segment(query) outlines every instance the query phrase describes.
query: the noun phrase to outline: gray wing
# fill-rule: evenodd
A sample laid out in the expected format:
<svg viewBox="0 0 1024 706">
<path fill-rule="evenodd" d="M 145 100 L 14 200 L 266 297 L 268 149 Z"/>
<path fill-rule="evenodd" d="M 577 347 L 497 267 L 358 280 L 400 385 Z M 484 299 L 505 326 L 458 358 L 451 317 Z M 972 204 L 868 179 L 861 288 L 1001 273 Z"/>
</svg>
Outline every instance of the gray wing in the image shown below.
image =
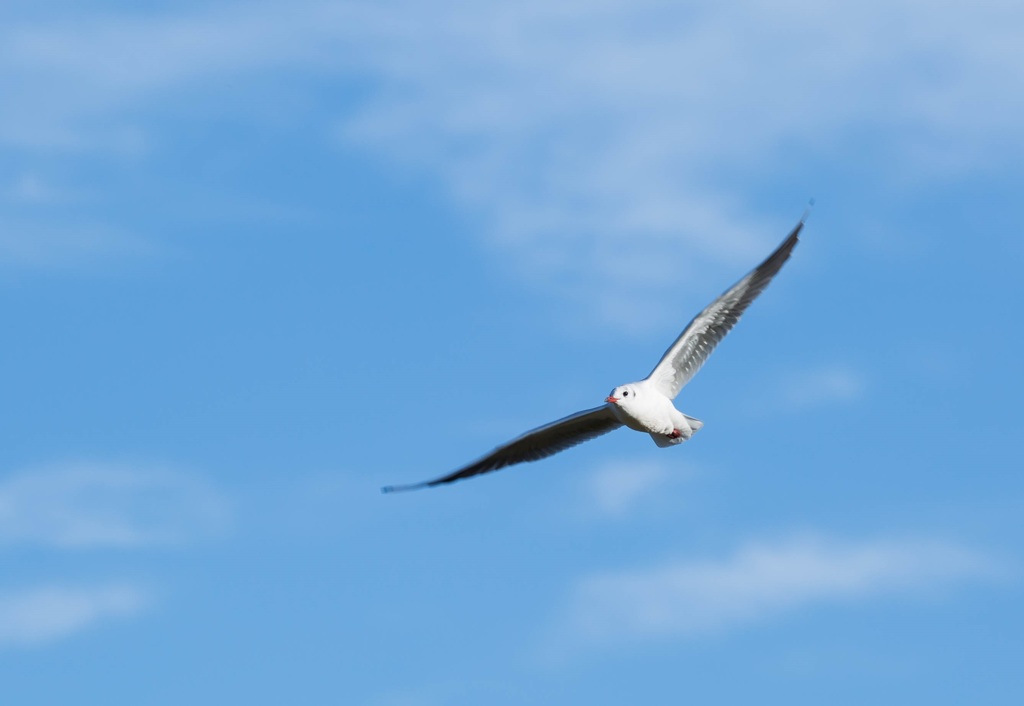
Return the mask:
<svg viewBox="0 0 1024 706">
<path fill-rule="evenodd" d="M 433 480 L 409 485 L 389 486 L 382 488 L 383 493 L 409 490 L 440 485 L 496 470 L 519 463 L 539 460 L 611 431 L 621 426 L 608 406 L 604 405 L 574 414 L 530 431 L 497 448 L 484 457 L 449 474 Z"/>
<path fill-rule="evenodd" d="M 668 350 L 647 378 L 656 384 L 657 389 L 670 398 L 674 398 L 699 370 L 716 346 L 733 327 L 747 308 L 767 286 L 790 256 L 798 241 L 798 236 L 804 224 L 803 217 L 785 240 L 767 259 L 708 306 L 695 317 Z"/>
</svg>

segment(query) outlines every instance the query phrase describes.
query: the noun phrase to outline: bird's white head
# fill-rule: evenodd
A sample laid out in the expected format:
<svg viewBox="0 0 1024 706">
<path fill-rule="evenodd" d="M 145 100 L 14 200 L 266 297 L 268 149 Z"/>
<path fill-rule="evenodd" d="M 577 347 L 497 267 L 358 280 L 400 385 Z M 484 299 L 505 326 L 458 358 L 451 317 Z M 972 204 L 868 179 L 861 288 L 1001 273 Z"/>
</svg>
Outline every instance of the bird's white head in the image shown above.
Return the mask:
<svg viewBox="0 0 1024 706">
<path fill-rule="evenodd" d="M 606 398 L 606 402 L 622 407 L 626 407 L 630 406 L 631 402 L 637 399 L 639 392 L 638 386 L 634 384 L 628 384 L 614 388 L 608 397 Z"/>
</svg>

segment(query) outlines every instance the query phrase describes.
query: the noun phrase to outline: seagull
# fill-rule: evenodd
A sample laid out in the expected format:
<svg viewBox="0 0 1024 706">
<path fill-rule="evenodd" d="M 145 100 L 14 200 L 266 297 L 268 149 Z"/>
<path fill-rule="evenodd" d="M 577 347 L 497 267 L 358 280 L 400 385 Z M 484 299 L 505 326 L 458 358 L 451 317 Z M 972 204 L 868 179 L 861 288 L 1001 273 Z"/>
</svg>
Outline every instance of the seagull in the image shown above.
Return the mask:
<svg viewBox="0 0 1024 706">
<path fill-rule="evenodd" d="M 685 385 L 690 381 L 749 306 L 768 285 L 792 254 L 807 216 L 806 211 L 788 236 L 764 261 L 705 308 L 692 320 L 645 379 L 615 387 L 606 398 L 604 405 L 576 413 L 532 430 L 500 446 L 481 458 L 439 478 L 414 484 L 386 486 L 380 490 L 385 493 L 439 486 L 525 462 L 537 461 L 624 426 L 650 435 L 656 445 L 663 448 L 682 444 L 704 425 L 702 421 L 676 410 L 673 401 Z"/>
</svg>

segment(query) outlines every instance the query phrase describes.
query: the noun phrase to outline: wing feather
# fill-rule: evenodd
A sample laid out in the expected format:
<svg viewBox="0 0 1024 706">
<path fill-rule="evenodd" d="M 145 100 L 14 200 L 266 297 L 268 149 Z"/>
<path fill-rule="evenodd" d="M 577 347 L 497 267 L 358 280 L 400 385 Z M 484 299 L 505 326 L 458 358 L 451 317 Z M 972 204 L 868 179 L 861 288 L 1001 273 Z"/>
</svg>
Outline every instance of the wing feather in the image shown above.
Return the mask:
<svg viewBox="0 0 1024 706">
<path fill-rule="evenodd" d="M 409 485 L 387 486 L 381 489 L 385 493 L 437 486 L 499 469 L 519 463 L 539 460 L 611 431 L 621 426 L 608 406 L 604 406 L 576 413 L 532 430 L 500 446 L 487 455 L 451 473 L 433 480 Z"/>
<path fill-rule="evenodd" d="M 709 305 L 694 318 L 670 347 L 648 377 L 664 395 L 674 399 L 682 388 L 693 378 L 717 345 L 733 327 L 748 307 L 768 285 L 790 256 L 798 241 L 798 236 L 805 222 L 802 218 L 781 245 L 758 266 Z"/>
</svg>

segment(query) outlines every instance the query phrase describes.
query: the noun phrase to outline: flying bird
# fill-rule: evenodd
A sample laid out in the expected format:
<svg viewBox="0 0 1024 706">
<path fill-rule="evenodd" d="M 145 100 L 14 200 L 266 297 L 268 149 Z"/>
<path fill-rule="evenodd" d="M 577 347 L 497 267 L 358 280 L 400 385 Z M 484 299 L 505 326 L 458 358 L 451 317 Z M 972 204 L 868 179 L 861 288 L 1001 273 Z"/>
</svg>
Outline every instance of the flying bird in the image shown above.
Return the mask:
<svg viewBox="0 0 1024 706">
<path fill-rule="evenodd" d="M 442 485 L 524 462 L 539 460 L 624 426 L 637 431 L 648 433 L 659 447 L 669 447 L 686 442 L 704 423 L 675 409 L 673 400 L 698 371 L 718 344 L 734 326 L 748 307 L 768 285 L 791 255 L 807 216 L 806 212 L 780 246 L 759 265 L 710 304 L 692 320 L 645 379 L 616 387 L 606 398 L 604 405 L 576 413 L 532 430 L 498 447 L 478 460 L 439 478 L 419 483 L 383 487 L 381 492 L 388 493 Z"/>
</svg>

